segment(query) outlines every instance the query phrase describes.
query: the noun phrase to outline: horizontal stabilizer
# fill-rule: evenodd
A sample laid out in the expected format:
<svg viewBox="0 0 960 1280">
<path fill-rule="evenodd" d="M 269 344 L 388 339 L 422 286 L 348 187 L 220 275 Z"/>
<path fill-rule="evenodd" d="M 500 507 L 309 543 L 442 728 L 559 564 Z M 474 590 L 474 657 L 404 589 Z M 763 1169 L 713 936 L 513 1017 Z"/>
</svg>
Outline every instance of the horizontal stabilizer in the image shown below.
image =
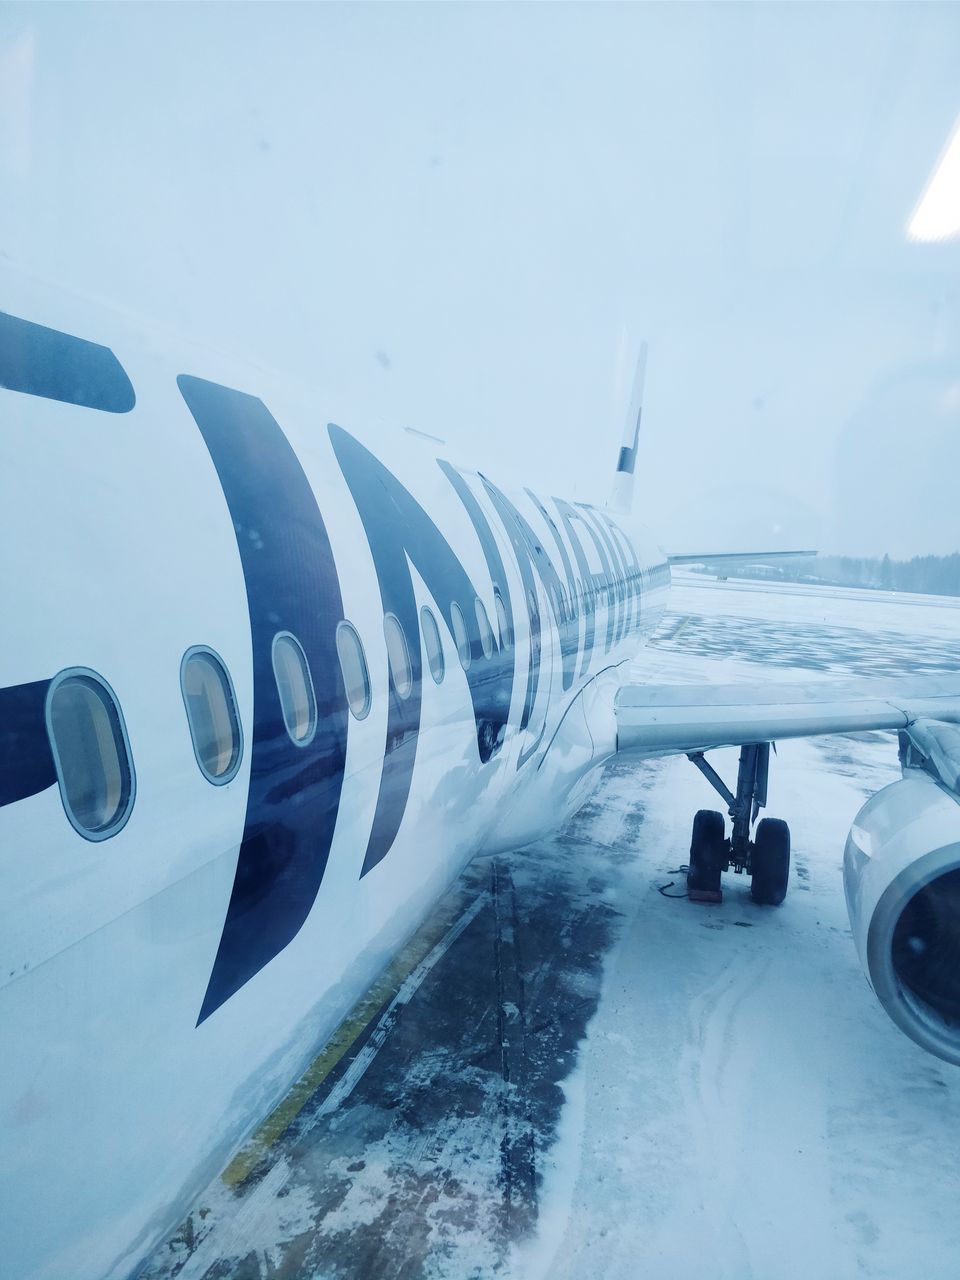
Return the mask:
<svg viewBox="0 0 960 1280">
<path fill-rule="evenodd" d="M 787 559 L 815 557 L 818 553 L 814 550 L 793 550 L 789 551 L 763 551 L 722 553 L 670 554 L 666 557 L 671 565 L 694 564 L 724 564 L 728 565 L 762 563 Z"/>
<path fill-rule="evenodd" d="M 617 750 L 649 756 L 679 754 L 781 739 L 874 730 L 902 730 L 922 717 L 944 722 L 960 723 L 960 677 L 923 677 L 894 686 L 884 681 L 824 681 L 783 684 L 689 685 L 627 685 L 620 690 L 616 698 Z"/>
</svg>

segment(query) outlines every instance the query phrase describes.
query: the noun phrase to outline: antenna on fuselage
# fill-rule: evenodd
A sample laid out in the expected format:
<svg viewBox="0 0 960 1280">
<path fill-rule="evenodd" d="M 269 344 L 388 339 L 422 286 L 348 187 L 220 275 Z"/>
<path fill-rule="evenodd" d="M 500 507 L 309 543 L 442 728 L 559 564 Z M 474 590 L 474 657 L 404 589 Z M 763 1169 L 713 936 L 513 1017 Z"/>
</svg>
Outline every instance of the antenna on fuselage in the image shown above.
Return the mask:
<svg viewBox="0 0 960 1280">
<path fill-rule="evenodd" d="M 643 342 L 640 347 L 631 397 L 629 404 L 624 439 L 620 452 L 613 487 L 606 505 L 610 510 L 623 514 L 629 514 L 632 508 L 634 488 L 634 476 L 637 456 L 647 358 L 647 343 Z"/>
</svg>

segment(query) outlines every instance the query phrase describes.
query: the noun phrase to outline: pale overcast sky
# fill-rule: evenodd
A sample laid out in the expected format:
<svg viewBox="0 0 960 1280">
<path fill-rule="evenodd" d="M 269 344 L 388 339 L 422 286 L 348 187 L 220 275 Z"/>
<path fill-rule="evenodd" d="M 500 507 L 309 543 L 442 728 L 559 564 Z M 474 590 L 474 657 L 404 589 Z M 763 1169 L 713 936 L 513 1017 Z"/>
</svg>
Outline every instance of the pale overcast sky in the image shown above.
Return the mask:
<svg viewBox="0 0 960 1280">
<path fill-rule="evenodd" d="M 38 275 L 108 298 L 191 336 L 310 380 L 321 416 L 326 396 L 356 406 L 355 424 L 408 424 L 446 438 L 458 453 L 500 476 L 587 500 L 607 495 L 639 341 L 651 343 L 639 499 L 669 550 L 736 549 L 767 543 L 899 556 L 960 549 L 960 243 L 910 244 L 904 228 L 960 114 L 960 6 L 950 4 L 312 5 L 12 4 L 0 11 L 0 252 Z"/>
</svg>

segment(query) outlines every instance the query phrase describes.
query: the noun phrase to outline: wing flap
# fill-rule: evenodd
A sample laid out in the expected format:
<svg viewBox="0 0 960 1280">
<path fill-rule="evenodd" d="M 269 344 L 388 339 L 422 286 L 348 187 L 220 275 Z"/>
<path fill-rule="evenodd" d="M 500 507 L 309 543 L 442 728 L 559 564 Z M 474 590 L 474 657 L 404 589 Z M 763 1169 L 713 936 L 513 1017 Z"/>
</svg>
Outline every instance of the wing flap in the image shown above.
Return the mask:
<svg viewBox="0 0 960 1280">
<path fill-rule="evenodd" d="M 960 722 L 960 677 L 919 679 L 908 686 L 893 687 L 881 681 L 714 685 L 628 685 L 621 688 L 616 698 L 617 751 L 648 756 L 676 754 L 789 738 L 881 730 L 902 730 L 921 717 L 947 722 Z"/>
</svg>

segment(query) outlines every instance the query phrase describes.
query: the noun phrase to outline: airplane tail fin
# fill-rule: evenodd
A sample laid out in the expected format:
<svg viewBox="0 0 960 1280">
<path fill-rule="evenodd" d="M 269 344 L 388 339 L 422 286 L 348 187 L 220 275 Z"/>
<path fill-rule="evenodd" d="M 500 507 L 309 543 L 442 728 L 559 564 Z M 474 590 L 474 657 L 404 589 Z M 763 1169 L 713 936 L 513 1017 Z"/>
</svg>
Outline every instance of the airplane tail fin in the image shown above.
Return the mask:
<svg viewBox="0 0 960 1280">
<path fill-rule="evenodd" d="M 631 513 L 634 489 L 634 475 L 637 457 L 647 357 L 647 343 L 643 342 L 640 347 L 622 447 L 620 451 L 614 484 L 606 505 L 609 510 L 625 515 Z"/>
</svg>

